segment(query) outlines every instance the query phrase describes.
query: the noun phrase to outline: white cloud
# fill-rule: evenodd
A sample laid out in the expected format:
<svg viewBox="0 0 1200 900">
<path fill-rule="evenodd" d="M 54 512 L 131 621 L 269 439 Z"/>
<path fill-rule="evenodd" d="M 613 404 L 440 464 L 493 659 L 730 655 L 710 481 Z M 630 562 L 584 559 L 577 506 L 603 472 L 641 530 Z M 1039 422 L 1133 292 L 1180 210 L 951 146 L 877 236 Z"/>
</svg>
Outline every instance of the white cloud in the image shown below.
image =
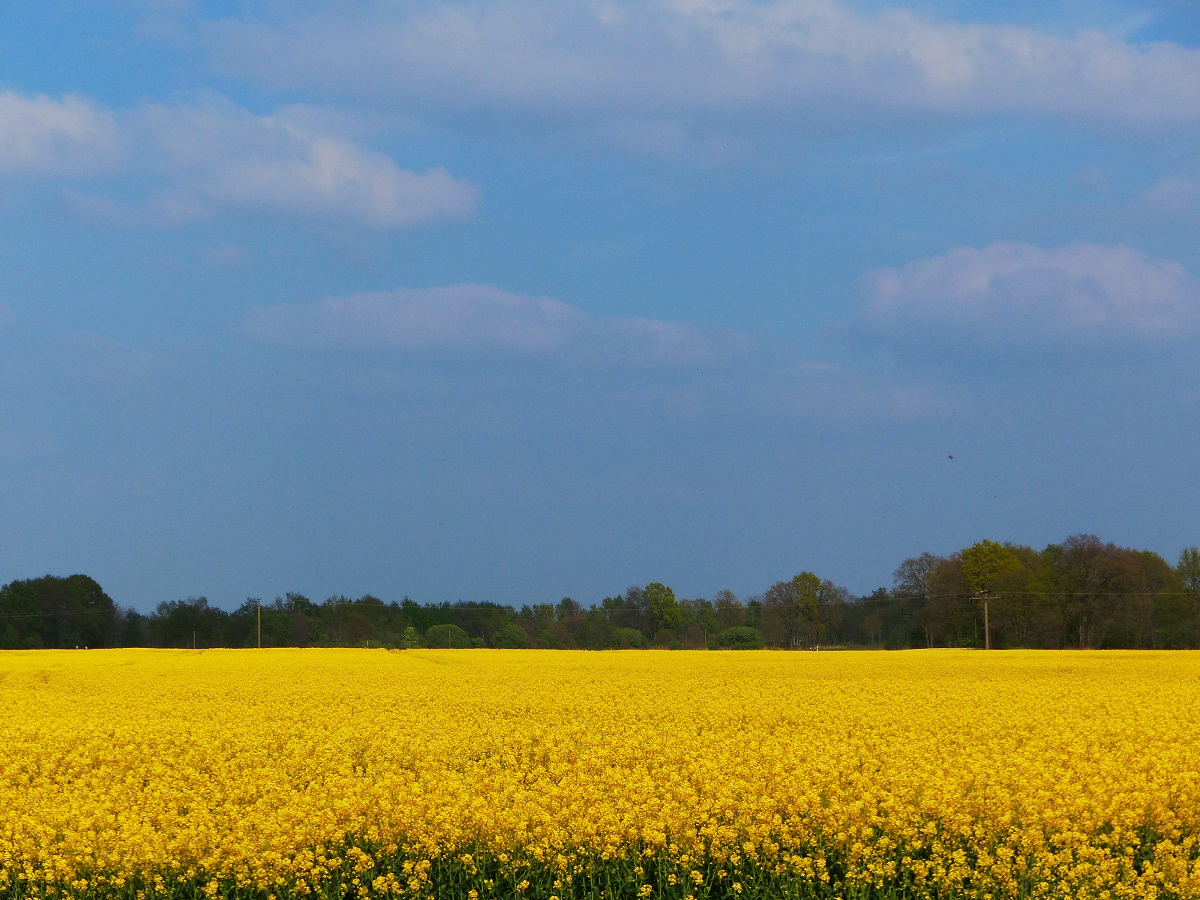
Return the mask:
<svg viewBox="0 0 1200 900">
<path fill-rule="evenodd" d="M 81 97 L 71 96 L 55 99 L 43 95 L 27 96 L 12 91 L 0 92 L 0 174 L 86 175 L 114 166 L 121 153 L 120 134 L 112 113 Z"/>
<path fill-rule="evenodd" d="M 339 117 L 304 108 L 286 109 L 271 115 L 256 115 L 216 95 L 206 95 L 196 102 L 171 106 L 154 105 L 114 112 L 81 97 L 52 98 L 0 92 L 0 175 L 36 173 L 51 176 L 87 176 L 106 170 L 134 173 L 143 194 L 146 175 L 153 179 L 147 203 L 138 203 L 77 190 L 65 193 L 69 205 L 89 219 L 125 224 L 193 221 L 229 211 L 267 212 L 352 222 L 378 228 L 408 227 L 432 221 L 465 219 L 473 213 L 480 192 L 439 166 L 420 173 L 402 168 L 388 155 L 363 146 L 334 127 Z"/>
<path fill-rule="evenodd" d="M 1196 332 L 1200 319 L 1200 293 L 1185 268 L 1170 260 L 1152 260 L 1136 248 L 1078 243 L 1054 250 L 1018 243 L 994 243 L 981 249 L 955 248 L 942 256 L 914 261 L 902 267 L 877 270 L 865 278 L 866 296 L 859 325 L 868 333 L 886 342 L 957 353 L 1012 348 L 1068 349 L 1073 347 L 1170 341 Z"/>
<path fill-rule="evenodd" d="M 318 132 L 284 115 L 258 116 L 224 101 L 212 101 L 190 107 L 149 107 L 138 114 L 138 126 L 152 148 L 156 162 L 173 183 L 157 200 L 166 214 L 181 218 L 205 216 L 222 209 L 267 210 L 314 217 L 333 216 L 385 228 L 406 227 L 445 218 L 465 218 L 473 211 L 480 192 L 439 167 L 420 173 L 400 168 L 390 157 L 331 134 Z"/>
<path fill-rule="evenodd" d="M 135 113 L 132 126 L 141 137 L 147 157 L 169 181 L 154 199 L 154 205 L 165 218 L 180 221 L 206 217 L 223 210 L 263 211 L 350 220 L 376 227 L 406 227 L 437 220 L 467 218 L 474 210 L 479 191 L 438 166 L 422 173 L 401 169 L 388 155 L 358 145 L 347 138 L 313 129 L 303 116 L 257 116 L 224 100 L 213 98 L 192 106 L 152 106 Z"/>
<path fill-rule="evenodd" d="M 404 289 L 325 299 L 311 303 L 254 308 L 239 325 L 242 336 L 294 349 L 402 351 L 414 355 L 552 361 L 591 368 L 668 370 L 674 377 L 610 385 L 587 401 L 589 406 L 627 415 L 630 406 L 649 403 L 672 421 L 699 422 L 716 418 L 752 427 L 764 420 L 819 421 L 860 430 L 881 422 L 923 420 L 945 414 L 955 402 L 942 389 L 908 384 L 870 370 L 815 361 L 794 362 L 783 348 L 764 346 L 741 333 L 655 319 L 595 317 L 557 299 L 514 294 L 489 285 L 462 284 L 428 289 Z"/>
<path fill-rule="evenodd" d="M 559 300 L 514 294 L 488 285 L 464 284 L 430 289 L 405 289 L 326 299 L 313 303 L 255 308 L 242 322 L 243 334 L 283 345 L 343 348 L 394 348 L 412 351 L 547 357 L 559 356 L 589 362 L 672 364 L 717 364 L 746 349 L 747 340 L 739 335 L 699 328 L 685 323 L 636 318 L 604 318 L 591 316 Z"/>
<path fill-rule="evenodd" d="M 1171 217 L 1192 217 L 1200 210 L 1200 186 L 1195 179 L 1180 174 L 1161 179 L 1145 192 L 1142 199 L 1144 204 L 1151 213 L 1160 216 L 1164 214 Z"/>
<path fill-rule="evenodd" d="M 413 5 L 371 1 L 339 5 L 334 12 L 284 14 L 277 20 L 228 20 L 211 25 L 210 40 L 218 65 L 277 88 L 327 90 L 434 115 L 506 112 L 573 121 L 642 119 L 650 123 L 623 136 L 672 141 L 681 122 L 772 113 L 772 127 L 806 130 L 837 120 L 883 112 L 963 115 L 1013 113 L 1124 122 L 1193 122 L 1200 118 L 1200 50 L 1169 43 L 1137 44 L 1093 30 L 1061 37 L 1034 28 L 937 20 L 900 6 L 864 13 L 836 0 L 676 0 L 576 3 L 534 0 Z"/>
</svg>

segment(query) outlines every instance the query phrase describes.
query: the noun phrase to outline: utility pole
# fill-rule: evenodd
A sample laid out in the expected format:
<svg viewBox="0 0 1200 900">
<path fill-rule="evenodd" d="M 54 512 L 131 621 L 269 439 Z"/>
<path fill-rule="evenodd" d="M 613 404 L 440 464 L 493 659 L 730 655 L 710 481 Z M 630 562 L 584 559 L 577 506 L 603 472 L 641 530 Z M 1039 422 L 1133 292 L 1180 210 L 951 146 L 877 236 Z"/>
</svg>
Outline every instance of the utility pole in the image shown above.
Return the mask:
<svg viewBox="0 0 1200 900">
<path fill-rule="evenodd" d="M 258 649 L 261 649 L 261 598 L 257 598 L 257 645 Z"/>
<path fill-rule="evenodd" d="M 973 599 L 982 601 L 983 605 L 985 624 L 985 649 L 990 651 L 990 630 L 988 610 L 988 603 L 991 593 L 988 589 L 985 588 L 978 591 Z"/>
<path fill-rule="evenodd" d="M 985 649 L 990 651 L 990 631 L 988 613 L 988 602 L 985 595 L 984 605 L 985 625 Z"/>
</svg>

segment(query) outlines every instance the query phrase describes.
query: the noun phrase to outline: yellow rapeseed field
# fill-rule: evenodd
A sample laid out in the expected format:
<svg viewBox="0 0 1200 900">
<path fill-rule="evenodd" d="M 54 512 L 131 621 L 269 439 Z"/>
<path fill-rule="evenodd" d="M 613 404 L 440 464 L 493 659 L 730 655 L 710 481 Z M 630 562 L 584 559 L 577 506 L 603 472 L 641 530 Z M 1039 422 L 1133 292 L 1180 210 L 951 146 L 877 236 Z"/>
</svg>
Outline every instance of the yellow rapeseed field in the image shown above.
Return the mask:
<svg viewBox="0 0 1200 900">
<path fill-rule="evenodd" d="M 1042 652 L 772 653 L 360 650 L 169 651 L 8 652 L 0 654 L 0 895 L 348 897 L 775 897 L 1200 897 L 1200 654 Z"/>
</svg>

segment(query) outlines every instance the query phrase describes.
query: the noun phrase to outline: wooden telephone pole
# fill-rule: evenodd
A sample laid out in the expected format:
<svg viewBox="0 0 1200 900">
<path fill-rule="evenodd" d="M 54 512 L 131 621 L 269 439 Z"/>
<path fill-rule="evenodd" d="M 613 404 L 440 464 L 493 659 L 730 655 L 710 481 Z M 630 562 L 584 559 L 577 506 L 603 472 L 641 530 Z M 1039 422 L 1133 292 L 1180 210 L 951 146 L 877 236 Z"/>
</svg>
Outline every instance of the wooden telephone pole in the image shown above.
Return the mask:
<svg viewBox="0 0 1200 900">
<path fill-rule="evenodd" d="M 980 589 L 973 598 L 978 601 L 982 601 L 985 621 L 985 649 L 990 650 L 990 630 L 988 610 L 988 602 L 992 593 L 987 589 Z"/>
</svg>

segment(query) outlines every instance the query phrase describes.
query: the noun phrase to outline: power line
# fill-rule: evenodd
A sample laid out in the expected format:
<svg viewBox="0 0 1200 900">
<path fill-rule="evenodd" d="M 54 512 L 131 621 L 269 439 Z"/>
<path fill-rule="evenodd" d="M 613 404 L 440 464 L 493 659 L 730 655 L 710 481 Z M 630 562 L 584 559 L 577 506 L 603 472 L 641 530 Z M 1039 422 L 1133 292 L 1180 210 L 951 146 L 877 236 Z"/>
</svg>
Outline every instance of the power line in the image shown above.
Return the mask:
<svg viewBox="0 0 1200 900">
<path fill-rule="evenodd" d="M 98 610 L 81 610 L 79 611 L 68 611 L 20 614 L 0 614 L 0 619 L 17 619 L 69 617 L 78 616 L 82 616 L 102 612 Z"/>
<path fill-rule="evenodd" d="M 1007 591 L 996 591 L 993 595 L 999 598 L 1015 596 L 1030 596 L 1063 598 L 1068 597 L 1167 597 L 1190 596 L 1200 598 L 1200 593 L 1192 591 L 1035 591 Z M 972 599 L 971 596 L 958 593 L 939 593 L 923 595 L 929 599 L 943 599 L 947 598 Z"/>
</svg>

